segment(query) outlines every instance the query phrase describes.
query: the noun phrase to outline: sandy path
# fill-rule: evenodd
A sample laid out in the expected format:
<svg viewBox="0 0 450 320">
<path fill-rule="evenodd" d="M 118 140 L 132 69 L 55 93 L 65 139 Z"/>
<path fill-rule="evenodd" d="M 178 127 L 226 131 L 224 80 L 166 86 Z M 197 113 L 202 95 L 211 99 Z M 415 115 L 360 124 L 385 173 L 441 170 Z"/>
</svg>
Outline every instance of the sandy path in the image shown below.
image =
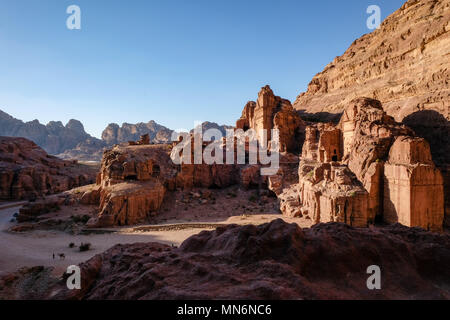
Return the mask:
<svg viewBox="0 0 450 320">
<path fill-rule="evenodd" d="M 13 271 L 25 266 L 29 267 L 38 265 L 55 267 L 57 274 L 63 272 L 69 265 L 78 264 L 90 258 L 96 254 L 100 253 L 117 244 L 122 243 L 122 244 L 139 242 L 162 242 L 160 243 L 179 245 L 187 238 L 201 231 L 201 229 L 188 229 L 160 232 L 155 231 L 142 233 L 121 233 L 78 235 L 71 235 L 66 233 L 54 231 L 37 231 L 20 234 L 15 234 L 5 231 L 14 224 L 9 222 L 14 213 L 18 211 L 19 207 L 8 208 L 0 211 L 0 274 Z M 92 244 L 92 250 L 85 252 L 79 252 L 77 248 L 69 248 L 68 245 L 72 242 L 78 245 L 82 242 L 88 242 Z M 53 259 L 51 254 L 53 254 L 64 253 L 66 257 L 65 260 Z"/>
<path fill-rule="evenodd" d="M 204 230 L 211 230 L 220 225 L 229 224 L 260 224 L 269 222 L 274 219 L 283 217 L 279 214 L 240 215 L 228 217 L 199 217 L 195 219 L 168 219 L 163 223 L 155 225 L 142 225 L 131 227 L 124 227 L 107 229 L 111 233 L 92 233 L 85 235 L 73 235 L 58 231 L 38 230 L 22 233 L 11 233 L 6 231 L 16 223 L 9 222 L 15 213 L 19 210 L 20 206 L 10 207 L 15 203 L 3 203 L 0 207 L 0 274 L 14 271 L 22 267 L 43 266 L 50 266 L 55 267 L 55 274 L 60 275 L 71 265 L 76 265 L 87 260 L 93 256 L 106 250 L 117 244 L 123 244 L 141 242 L 158 242 L 178 246 L 189 237 Z M 83 243 L 92 243 L 92 249 L 86 252 L 79 252 L 78 248 L 69 248 L 70 242 L 79 245 Z M 290 223 L 296 222 L 303 227 L 308 227 L 296 219 L 282 218 Z M 57 256 L 60 252 L 65 254 L 65 260 L 60 260 Z M 53 252 L 56 256 L 53 260 Z"/>
</svg>

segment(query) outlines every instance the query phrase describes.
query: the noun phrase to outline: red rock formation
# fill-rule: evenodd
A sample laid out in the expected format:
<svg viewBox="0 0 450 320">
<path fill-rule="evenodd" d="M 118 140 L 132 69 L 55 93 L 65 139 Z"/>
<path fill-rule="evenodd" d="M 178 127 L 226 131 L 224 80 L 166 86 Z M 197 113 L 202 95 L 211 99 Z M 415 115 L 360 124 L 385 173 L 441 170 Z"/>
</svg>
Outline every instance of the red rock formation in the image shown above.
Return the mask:
<svg viewBox="0 0 450 320">
<path fill-rule="evenodd" d="M 64 279 L 59 284 L 47 286 L 48 290 L 40 298 L 53 299 L 254 299 L 450 299 L 450 293 L 450 235 L 425 232 L 421 229 L 407 228 L 397 225 L 381 228 L 357 229 L 341 224 L 322 224 L 306 229 L 301 229 L 295 224 L 287 224 L 280 219 L 267 224 L 256 226 L 225 226 L 211 232 L 203 232 L 188 239 L 178 249 L 155 243 L 144 244 L 118 245 L 82 264 L 82 290 L 68 290 Z M 368 277 L 367 268 L 372 265 L 379 265 L 382 271 L 381 290 L 368 290 L 366 283 Z M 18 282 L 10 278 L 9 282 L 0 293 L 15 294 Z M 2 277 L 0 283 L 5 283 Z"/>
<path fill-rule="evenodd" d="M 100 195 L 100 206 L 101 210 L 98 217 L 89 222 L 89 226 L 113 226 L 132 225 L 146 220 L 152 212 L 158 211 L 163 201 L 166 189 L 157 179 L 156 181 L 136 182 L 126 182 L 113 185 L 102 189 Z"/>
<path fill-rule="evenodd" d="M 353 226 L 364 227 L 368 225 L 368 215 L 367 211 L 368 197 L 367 192 L 353 174 L 349 171 L 347 167 L 335 164 L 301 160 L 300 164 L 299 173 L 299 183 L 292 186 L 279 195 L 280 201 L 280 208 L 284 215 L 291 217 L 300 217 L 311 220 L 315 223 L 326 222 L 339 222 L 346 223 Z"/>
<path fill-rule="evenodd" d="M 331 115 L 343 112 L 351 100 L 357 97 L 365 96 L 381 101 L 386 112 L 400 122 L 406 117 L 418 111 L 434 110 L 450 121 L 450 107 L 448 79 L 450 78 L 450 59 L 444 58 L 450 50 L 449 23 L 450 19 L 449 0 L 409 0 L 401 8 L 385 19 L 380 28 L 355 40 L 343 55 L 338 57 L 313 78 L 306 92 L 299 95 L 293 105 L 295 109 L 313 113 L 326 112 Z"/>
<path fill-rule="evenodd" d="M 331 124 L 321 123 L 318 124 L 308 125 L 306 129 L 306 137 L 302 152 L 302 158 L 326 163 L 331 162 L 341 161 L 342 157 L 342 139 L 341 130 L 340 130 Z"/>
<path fill-rule="evenodd" d="M 385 222 L 394 223 L 398 222 L 408 226 L 419 226 L 428 230 L 441 230 L 444 216 L 443 179 L 439 170 L 435 167 L 431 157 L 429 145 L 424 139 L 399 136 L 391 147 L 388 161 L 384 167 L 384 192 L 383 215 Z"/>
<path fill-rule="evenodd" d="M 90 193 L 82 196 L 89 202 L 94 201 L 98 195 L 100 204 L 98 217 L 92 219 L 87 223 L 91 227 L 102 227 L 106 226 L 136 224 L 143 221 L 160 208 L 167 190 L 174 190 L 176 181 L 177 169 L 170 158 L 170 147 L 166 145 L 149 145 L 144 144 L 129 146 L 116 146 L 105 152 L 98 181 L 100 189 L 93 190 L 95 196 Z"/>
<path fill-rule="evenodd" d="M 274 95 L 270 87 L 267 84 L 258 94 L 258 98 L 256 103 L 252 101 L 245 106 L 241 117 L 236 124 L 236 128 L 245 130 L 254 129 L 256 132 L 260 141 L 263 141 L 260 135 L 260 130 L 266 130 L 268 140 L 271 140 L 271 129 L 278 129 L 280 138 L 280 152 L 297 152 L 301 150 L 304 137 L 305 124 L 292 107 L 291 102 Z"/>
<path fill-rule="evenodd" d="M 414 130 L 417 135 L 427 140 L 430 144 L 434 162 L 444 174 L 445 195 L 447 220 L 450 227 L 450 176 L 447 172 L 450 165 L 450 60 L 447 55 L 450 50 L 450 12 L 449 8 L 450 0 L 409 0 L 382 23 L 379 29 L 356 40 L 342 56 L 338 57 L 313 78 L 306 92 L 299 95 L 293 105 L 295 109 L 303 111 L 304 120 L 309 115 L 319 114 L 322 121 L 336 120 L 354 98 L 364 96 L 379 100 L 383 105 L 384 111 L 397 121 L 404 123 Z M 373 172 L 379 168 L 372 168 Z"/>
<path fill-rule="evenodd" d="M 381 216 L 382 186 L 383 182 L 382 175 L 383 166 L 388 156 L 389 150 L 396 136 L 405 135 L 414 135 L 413 131 L 405 126 L 398 123 L 391 117 L 385 113 L 379 101 L 367 98 L 359 98 L 350 102 L 343 115 L 338 126 L 342 131 L 343 139 L 343 160 L 362 183 L 369 193 L 369 219 L 373 221 L 377 216 Z"/>
<path fill-rule="evenodd" d="M 19 222 L 33 221 L 40 215 L 54 211 L 58 211 L 65 201 L 65 196 L 50 196 L 48 198 L 29 203 L 20 208 L 19 213 L 16 219 Z"/>
<path fill-rule="evenodd" d="M 39 196 L 62 192 L 73 188 L 79 186 L 92 183 L 95 179 L 95 169 L 88 166 L 78 164 L 71 161 L 64 161 L 48 154 L 34 143 L 24 138 L 20 138 L 0 137 L 0 199 L 4 200 L 37 198 Z"/>
<path fill-rule="evenodd" d="M 377 219 L 390 223 L 399 222 L 408 226 L 417 226 L 430 230 L 442 230 L 444 216 L 444 196 L 442 175 L 434 165 L 428 143 L 422 138 L 414 137 L 414 131 L 399 123 L 385 113 L 379 101 L 366 98 L 359 98 L 352 101 L 344 112 L 340 122 L 337 126 L 330 124 L 315 124 L 307 127 L 299 171 L 299 182 L 284 189 L 273 190 L 281 200 L 281 211 L 288 216 L 297 216 L 312 219 L 315 223 L 333 221 L 345 222 L 354 226 L 366 226 Z"/>
</svg>

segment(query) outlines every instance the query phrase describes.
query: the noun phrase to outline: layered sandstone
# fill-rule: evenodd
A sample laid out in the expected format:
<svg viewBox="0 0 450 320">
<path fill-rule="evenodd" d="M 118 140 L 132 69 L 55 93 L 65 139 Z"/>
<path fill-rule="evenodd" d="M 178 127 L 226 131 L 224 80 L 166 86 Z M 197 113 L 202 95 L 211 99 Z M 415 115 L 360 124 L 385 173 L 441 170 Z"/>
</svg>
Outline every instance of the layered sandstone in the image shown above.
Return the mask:
<svg viewBox="0 0 450 320">
<path fill-rule="evenodd" d="M 103 188 L 100 193 L 100 212 L 97 218 L 90 221 L 90 225 L 103 226 L 112 226 L 133 225 L 145 221 L 151 214 L 159 209 L 163 201 L 166 190 L 159 180 L 142 182 L 138 181 L 126 182 L 117 184 Z"/>
<path fill-rule="evenodd" d="M 334 221 L 344 222 L 354 226 L 365 226 L 382 220 L 388 223 L 401 223 L 408 226 L 415 226 L 430 230 L 441 230 L 444 222 L 444 184 L 441 172 L 436 167 L 433 161 L 429 145 L 423 138 L 416 137 L 413 131 L 406 126 L 397 122 L 385 113 L 380 102 L 369 98 L 359 98 L 350 102 L 343 115 L 339 124 L 323 123 L 309 125 L 306 129 L 306 135 L 300 162 L 298 183 L 293 184 L 281 191 L 274 190 L 281 202 L 281 211 L 288 216 L 296 216 L 311 219 L 316 223 Z"/>
<path fill-rule="evenodd" d="M 291 217 L 299 217 L 311 220 L 315 223 L 326 222 L 340 222 L 355 226 L 363 227 L 367 226 L 370 220 L 368 216 L 368 193 L 347 166 L 339 163 L 342 156 L 342 137 L 339 129 L 330 124 L 316 124 L 307 127 L 305 140 L 298 172 L 298 181 L 284 189 L 281 193 L 277 193 L 280 200 L 280 208 L 284 215 Z"/>
<path fill-rule="evenodd" d="M 241 129 L 245 131 L 250 129 L 254 129 L 260 141 L 266 143 L 268 140 L 272 140 L 272 129 L 279 129 L 279 135 L 280 152 L 299 152 L 301 149 L 301 143 L 304 138 L 305 123 L 293 108 L 289 100 L 283 99 L 275 95 L 267 84 L 258 94 L 258 98 L 256 102 L 251 101 L 246 104 L 241 117 L 236 123 L 236 128 Z M 263 137 L 264 131 L 267 135 L 265 138 Z"/>
<path fill-rule="evenodd" d="M 29 287 L 42 288 L 31 292 L 39 292 L 40 299 L 153 299 L 309 299 L 449 299 L 450 273 L 450 235 L 432 233 L 416 228 L 407 228 L 397 225 L 381 228 L 357 229 L 341 224 L 320 224 L 311 228 L 301 229 L 295 224 L 288 224 L 280 220 L 258 226 L 226 226 L 210 232 L 203 232 L 188 239 L 178 248 L 156 243 L 119 245 L 81 264 L 81 290 L 68 290 L 66 284 L 67 274 L 55 284 L 42 271 L 38 277 L 35 272 L 15 274 L 0 278 L 0 297 L 30 298 L 30 290 L 21 290 L 21 284 L 27 282 Z M 372 265 L 382 266 L 382 290 L 367 290 L 367 268 Z"/>
<path fill-rule="evenodd" d="M 64 161 L 48 154 L 34 143 L 24 138 L 20 138 L 0 137 L 0 199 L 4 200 L 21 199 L 34 199 L 37 197 L 65 191 L 81 185 L 89 184 L 95 182 L 95 168 L 79 164 L 72 161 Z"/>
<path fill-rule="evenodd" d="M 97 182 L 100 187 L 99 193 L 100 203 L 98 217 L 88 222 L 91 227 L 135 224 L 143 221 L 160 208 L 167 190 L 174 190 L 176 181 L 177 170 L 170 158 L 170 147 L 166 145 L 151 145 L 143 143 L 132 145 L 118 145 L 105 152 Z M 147 142 L 148 137 L 144 137 L 142 142 Z"/>
<path fill-rule="evenodd" d="M 444 217 L 444 205 L 443 180 L 441 172 L 436 168 L 431 158 L 431 152 L 428 144 L 424 139 L 400 136 L 395 141 L 390 151 L 389 158 L 384 167 L 384 189 L 383 216 L 385 221 L 389 223 L 400 223 L 406 225 L 419 226 L 428 230 L 441 230 Z"/>
<path fill-rule="evenodd" d="M 337 122 L 350 101 L 357 97 L 364 96 L 381 101 L 385 112 L 399 122 L 403 122 L 414 130 L 416 134 L 429 142 L 434 162 L 444 174 L 445 196 L 447 221 L 450 221 L 450 179 L 447 173 L 450 165 L 450 61 L 449 57 L 450 47 L 450 0 L 410 0 L 385 20 L 378 29 L 357 39 L 342 56 L 336 58 L 312 79 L 306 92 L 299 95 L 293 105 L 295 109 L 301 111 L 305 120 L 309 117 L 319 117 L 321 121 L 333 120 Z M 371 168 L 375 171 L 379 168 Z"/>
<path fill-rule="evenodd" d="M 381 217 L 382 213 L 382 194 L 381 196 L 383 180 L 382 178 L 384 163 L 387 159 L 391 145 L 394 141 L 395 137 L 402 135 L 414 135 L 413 131 L 407 127 L 398 123 L 384 112 L 382 105 L 379 101 L 367 98 L 357 98 L 349 103 L 343 114 L 338 127 L 342 132 L 342 136 L 343 160 L 362 183 L 369 193 L 369 203 L 368 207 L 370 219 L 374 220 Z"/>
<path fill-rule="evenodd" d="M 307 113 L 327 112 L 331 114 L 341 114 L 350 101 L 357 97 L 364 96 L 381 101 L 386 112 L 400 122 L 407 116 L 419 111 L 432 110 L 441 114 L 445 119 L 450 120 L 450 105 L 448 80 L 450 76 L 450 60 L 448 56 L 450 49 L 450 11 L 450 0 L 409 0 L 398 10 L 387 18 L 378 29 L 357 39 L 342 56 L 338 57 L 313 78 L 306 92 L 299 95 L 293 106 L 298 110 L 303 110 Z"/>
</svg>

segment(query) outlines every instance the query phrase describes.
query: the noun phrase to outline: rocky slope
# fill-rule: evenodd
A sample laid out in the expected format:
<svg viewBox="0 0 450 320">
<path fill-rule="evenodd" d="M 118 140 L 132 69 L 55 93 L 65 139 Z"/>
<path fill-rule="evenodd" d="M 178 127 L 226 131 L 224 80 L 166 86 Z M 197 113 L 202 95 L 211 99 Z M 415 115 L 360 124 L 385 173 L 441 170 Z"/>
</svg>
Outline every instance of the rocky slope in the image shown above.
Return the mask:
<svg viewBox="0 0 450 320">
<path fill-rule="evenodd" d="M 156 243 L 124 245 L 118 245 L 103 253 L 94 257 L 81 265 L 82 290 L 67 291 L 64 278 L 56 286 L 47 269 L 32 269 L 28 272 L 23 271 L 0 278 L 0 297 L 26 298 L 26 294 L 48 299 L 450 299 L 450 236 L 426 232 L 420 229 L 406 228 L 398 225 L 374 229 L 357 229 L 341 224 L 334 223 L 317 225 L 309 229 L 301 229 L 295 224 L 288 224 L 279 219 L 268 224 L 244 226 L 229 225 L 210 232 L 205 231 L 188 239 L 178 249 Z M 375 264 L 381 268 L 381 290 L 369 290 L 366 283 L 369 276 L 366 268 Z M 22 290 L 25 283 L 30 290 Z M 43 275 L 37 278 L 36 273 Z"/>
<path fill-rule="evenodd" d="M 0 137 L 0 200 L 25 199 L 30 199 L 49 194 L 62 192 L 75 187 L 95 182 L 96 169 L 88 166 L 81 165 L 71 161 L 64 161 L 48 154 L 34 143 L 24 138 Z"/>
<path fill-rule="evenodd" d="M 387 113 L 399 121 L 416 112 L 430 110 L 440 113 L 445 119 L 450 120 L 449 82 L 450 72 L 450 35 L 450 0 L 409 0 L 401 8 L 386 19 L 381 25 L 379 29 L 356 40 L 342 56 L 338 57 L 313 78 L 306 92 L 301 94 L 294 103 L 295 108 L 309 113 L 326 112 L 333 114 L 342 112 L 347 103 L 357 97 L 363 96 L 373 98 L 381 101 Z"/>
</svg>

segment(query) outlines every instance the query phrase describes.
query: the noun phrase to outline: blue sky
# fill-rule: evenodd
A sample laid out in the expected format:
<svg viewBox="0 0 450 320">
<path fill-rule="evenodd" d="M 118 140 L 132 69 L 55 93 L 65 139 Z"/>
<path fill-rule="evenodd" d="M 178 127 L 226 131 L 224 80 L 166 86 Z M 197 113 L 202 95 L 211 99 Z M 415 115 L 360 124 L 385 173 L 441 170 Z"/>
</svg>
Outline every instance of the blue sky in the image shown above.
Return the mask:
<svg viewBox="0 0 450 320">
<path fill-rule="evenodd" d="M 44 123 L 55 119 L 66 123 L 71 117 L 82 121 L 87 132 L 98 137 L 108 123 L 133 123 L 153 120 L 172 129 L 192 128 L 195 120 L 233 125 L 248 100 L 255 100 L 260 87 L 269 83 L 276 94 L 293 101 L 299 93 L 305 90 L 312 77 L 337 56 L 342 54 L 355 39 L 368 32 L 366 7 L 373 4 L 380 6 L 383 19 L 401 6 L 404 0 L 347 0 L 343 1 L 257 0 L 120 0 L 1 0 L 0 5 L 0 109 L 24 121 L 39 120 Z M 81 8 L 82 30 L 67 30 L 66 25 L 66 8 L 74 3 Z"/>
</svg>

